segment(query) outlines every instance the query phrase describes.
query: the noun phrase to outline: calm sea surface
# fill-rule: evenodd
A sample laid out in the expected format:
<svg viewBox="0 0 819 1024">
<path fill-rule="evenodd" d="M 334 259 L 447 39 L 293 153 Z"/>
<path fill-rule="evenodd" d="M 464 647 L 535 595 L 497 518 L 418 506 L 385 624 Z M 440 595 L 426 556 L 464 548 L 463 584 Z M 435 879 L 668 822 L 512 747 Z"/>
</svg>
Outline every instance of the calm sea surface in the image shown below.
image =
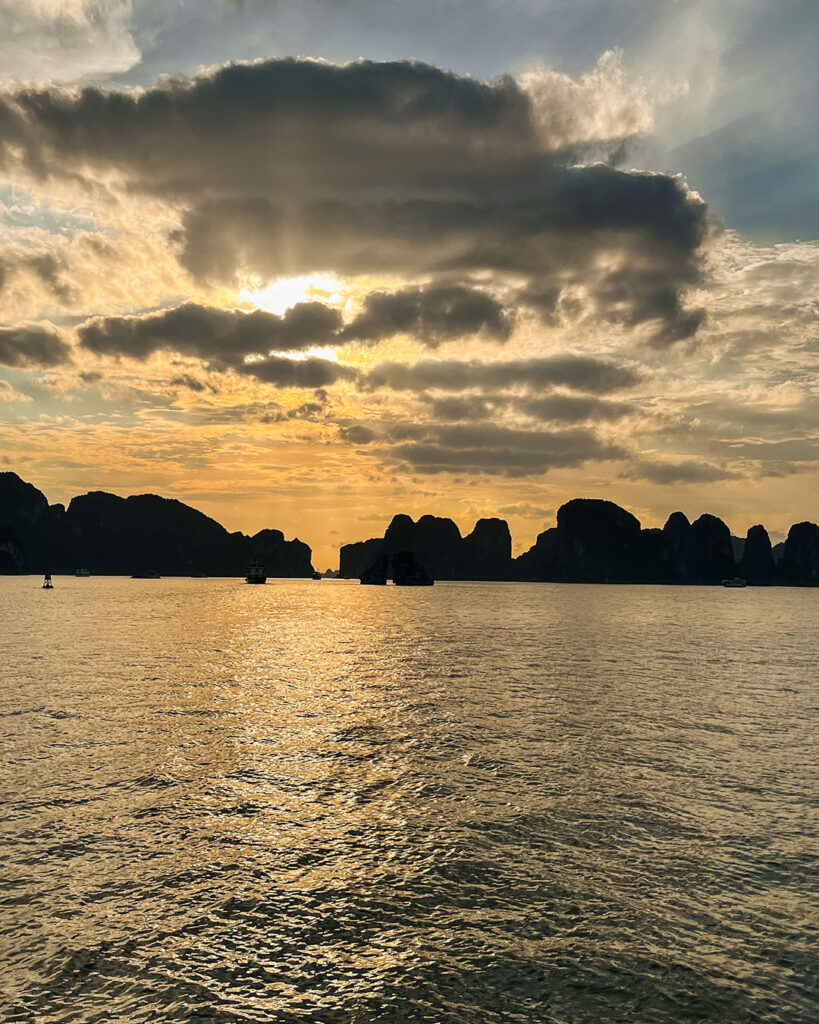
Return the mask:
<svg viewBox="0 0 819 1024">
<path fill-rule="evenodd" d="M 366 588 L 340 582 L 282 581 L 254 589 L 234 580 L 57 579 L 50 594 L 33 577 L 0 579 L 0 1021 L 45 1023 L 125 1022 L 619 1022 L 815 1022 L 819 1017 L 819 929 L 816 916 L 819 590 L 449 584 L 419 590 Z"/>
</svg>

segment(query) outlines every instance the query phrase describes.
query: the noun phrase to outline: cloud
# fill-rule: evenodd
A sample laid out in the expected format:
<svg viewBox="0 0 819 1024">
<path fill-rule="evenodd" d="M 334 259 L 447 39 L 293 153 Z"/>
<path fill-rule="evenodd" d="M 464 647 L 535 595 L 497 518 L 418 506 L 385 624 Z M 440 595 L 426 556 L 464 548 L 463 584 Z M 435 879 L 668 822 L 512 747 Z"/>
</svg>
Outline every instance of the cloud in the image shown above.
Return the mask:
<svg viewBox="0 0 819 1024">
<path fill-rule="evenodd" d="M 809 437 L 774 441 L 748 441 L 714 442 L 714 446 L 718 447 L 731 457 L 756 460 L 763 462 L 772 461 L 806 462 L 819 461 L 819 437 Z"/>
<path fill-rule="evenodd" d="M 459 285 L 441 285 L 412 287 L 393 292 L 379 291 L 370 292 L 365 298 L 362 311 L 340 334 L 345 339 L 363 341 L 376 341 L 401 333 L 414 335 L 432 348 L 443 341 L 483 332 L 494 340 L 507 340 L 511 329 L 512 321 L 503 304 L 483 290 Z"/>
<path fill-rule="evenodd" d="M 654 125 L 653 107 L 645 88 L 638 82 L 628 82 L 623 68 L 621 51 L 609 50 L 602 54 L 593 70 L 576 78 L 542 66 L 532 67 L 516 79 L 522 90 L 531 100 L 535 124 L 541 136 L 552 149 L 584 149 L 596 143 L 602 147 L 614 144 L 619 147 L 629 138 L 650 133 Z"/>
<path fill-rule="evenodd" d="M 587 395 L 572 395 L 556 392 L 542 397 L 531 397 L 503 394 L 424 396 L 436 420 L 451 421 L 468 421 L 485 420 L 500 414 L 518 413 L 542 422 L 575 423 L 588 421 L 599 422 L 615 422 L 637 411 L 637 407 L 631 402 L 611 401 Z"/>
<path fill-rule="evenodd" d="M 18 275 L 27 275 L 34 278 L 52 298 L 63 304 L 69 304 L 75 297 L 75 290 L 66 276 L 66 260 L 63 252 L 36 251 L 32 252 L 8 250 L 0 253 L 0 292 L 4 291 L 8 284 Z"/>
<path fill-rule="evenodd" d="M 272 384 L 282 388 L 322 388 L 342 380 L 350 380 L 355 378 L 357 371 L 350 367 L 330 360 L 318 358 L 294 359 L 271 356 L 261 360 L 244 363 L 235 367 L 238 373 L 253 377 L 265 383 Z"/>
<path fill-rule="evenodd" d="M 27 368 L 49 368 L 68 362 L 70 358 L 70 347 L 62 338 L 56 329 L 51 326 L 33 325 L 35 326 L 5 327 L 0 328 L 0 365 Z"/>
<path fill-rule="evenodd" d="M 377 435 L 375 431 L 362 425 L 354 424 L 355 425 L 341 426 L 339 429 L 339 434 L 342 439 L 352 444 L 359 445 L 365 445 L 371 443 L 376 439 Z"/>
<path fill-rule="evenodd" d="M 528 415 L 541 421 L 566 422 L 594 421 L 599 422 L 615 422 L 635 412 L 636 406 L 628 402 L 604 400 L 589 396 L 554 394 L 543 397 L 527 399 L 519 403 L 518 408 Z"/>
<path fill-rule="evenodd" d="M 654 324 L 654 338 L 669 342 L 694 332 L 699 318 L 686 314 L 686 291 L 702 279 L 701 248 L 709 230 L 706 205 L 679 180 L 663 174 L 619 170 L 607 164 L 577 165 L 565 152 L 565 131 L 552 139 L 543 124 L 587 123 L 588 109 L 579 117 L 573 90 L 524 88 L 507 76 L 483 82 L 419 63 L 358 61 L 341 66 L 313 60 L 274 60 L 224 66 L 190 79 L 173 77 L 141 91 L 21 89 L 0 96 L 0 167 L 45 181 L 73 179 L 163 201 L 177 209 L 182 222 L 175 239 L 184 268 L 204 282 L 232 282 L 237 274 L 256 273 L 269 278 L 325 271 L 345 275 L 381 273 L 455 278 L 476 273 L 527 279 L 539 292 L 582 285 L 596 314 L 628 325 Z M 593 297 L 620 268 L 628 268 L 634 287 L 596 304 Z M 605 129 L 633 133 L 635 120 L 614 113 Z M 600 142 L 600 126 L 589 123 L 590 142 Z"/>
<path fill-rule="evenodd" d="M 540 507 L 527 502 L 522 502 L 498 507 L 498 514 L 502 515 L 517 516 L 529 518 L 546 519 L 550 519 L 554 517 L 555 513 L 554 509 Z"/>
<path fill-rule="evenodd" d="M 550 432 L 521 430 L 490 424 L 471 425 L 395 424 L 387 431 L 391 446 L 381 450 L 382 457 L 423 473 L 456 472 L 511 476 L 542 474 L 553 468 L 576 467 L 590 461 L 623 459 L 627 454 L 620 446 L 603 441 L 591 431 L 580 429 Z"/>
<path fill-rule="evenodd" d="M 24 81 L 70 82 L 125 71 L 139 61 L 140 53 L 128 28 L 132 5 L 130 0 L 0 0 L 0 73 L 3 78 Z"/>
<path fill-rule="evenodd" d="M 166 350 L 211 361 L 222 367 L 239 366 L 247 355 L 263 355 L 275 351 L 295 351 L 327 343 L 341 324 L 341 313 L 319 302 L 297 303 L 280 316 L 260 310 L 245 312 L 187 303 L 175 308 L 141 316 L 109 317 L 92 319 L 79 327 L 78 334 L 81 345 L 96 354 L 115 355 L 144 360 L 157 351 Z"/>
<path fill-rule="evenodd" d="M 431 389 L 446 391 L 489 390 L 517 387 L 533 390 L 556 385 L 601 394 L 632 387 L 642 380 L 641 372 L 631 367 L 619 365 L 608 360 L 576 355 L 491 362 L 448 360 L 425 360 L 412 364 L 385 362 L 376 365 L 362 379 L 362 384 L 369 388 L 387 388 L 419 392 Z"/>
<path fill-rule="evenodd" d="M 482 332 L 497 340 L 506 340 L 511 322 L 501 303 L 479 289 L 450 285 L 438 287 L 414 287 L 395 292 L 373 291 L 365 297 L 362 311 L 345 326 L 340 310 L 320 302 L 299 302 L 279 315 L 259 309 L 251 311 L 231 310 L 189 302 L 174 308 L 139 315 L 93 318 L 78 327 L 81 346 L 97 354 L 122 356 L 143 360 L 158 351 L 170 351 L 211 361 L 222 366 L 237 365 L 245 356 L 298 350 L 331 344 L 342 345 L 352 341 L 377 342 L 399 333 L 410 333 L 429 346 L 467 334 Z"/>
<path fill-rule="evenodd" d="M 0 379 L 0 403 L 25 402 L 31 402 L 32 398 L 14 389 L 10 383 L 4 380 Z"/>
<path fill-rule="evenodd" d="M 737 473 L 714 464 L 694 459 L 677 461 L 658 461 L 640 460 L 633 467 L 623 474 L 623 478 L 633 480 L 644 480 L 661 485 L 667 485 L 683 483 L 704 483 L 737 478 Z"/>
</svg>

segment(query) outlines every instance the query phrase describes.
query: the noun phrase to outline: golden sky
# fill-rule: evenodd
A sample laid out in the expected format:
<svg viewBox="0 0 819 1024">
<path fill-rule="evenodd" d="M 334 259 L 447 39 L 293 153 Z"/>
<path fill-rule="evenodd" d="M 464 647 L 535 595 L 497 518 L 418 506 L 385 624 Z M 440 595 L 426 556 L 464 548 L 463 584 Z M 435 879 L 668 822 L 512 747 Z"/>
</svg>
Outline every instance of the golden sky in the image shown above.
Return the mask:
<svg viewBox="0 0 819 1024">
<path fill-rule="evenodd" d="M 684 78 L 661 82 L 629 69 L 627 56 L 611 50 L 573 74 L 536 62 L 501 76 L 468 75 L 423 62 L 268 58 L 189 69 L 190 55 L 179 56 L 180 75 L 132 83 L 122 73 L 140 63 L 140 41 L 122 4 L 107 5 L 109 20 L 88 20 L 89 4 L 0 5 L 34 56 L 0 87 L 0 461 L 59 502 L 85 490 L 150 491 L 188 501 L 234 530 L 276 527 L 311 544 L 317 567 L 336 565 L 338 544 L 380 534 L 394 513 L 451 515 L 466 533 L 480 516 L 501 515 L 510 522 L 516 552 L 525 549 L 570 496 L 608 497 L 627 507 L 647 525 L 660 525 L 672 510 L 718 513 L 738 534 L 761 520 L 777 539 L 793 521 L 816 517 L 819 447 L 817 390 L 819 245 L 786 232 L 739 230 L 687 181 L 683 157 L 673 173 L 650 162 L 651 140 L 674 127 L 663 111 L 690 94 Z"/>
</svg>

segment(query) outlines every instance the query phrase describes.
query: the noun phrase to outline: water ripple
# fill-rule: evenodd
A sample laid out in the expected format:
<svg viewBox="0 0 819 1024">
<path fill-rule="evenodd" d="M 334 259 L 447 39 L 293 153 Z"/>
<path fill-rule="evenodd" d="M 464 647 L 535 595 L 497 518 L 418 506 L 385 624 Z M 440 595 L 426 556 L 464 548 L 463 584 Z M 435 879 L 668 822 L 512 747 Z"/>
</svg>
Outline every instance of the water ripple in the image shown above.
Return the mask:
<svg viewBox="0 0 819 1024">
<path fill-rule="evenodd" d="M 0 677 L 2 879 L 0 883 L 0 1019 L 11 1024 L 335 1022 L 638 1024 L 813 1024 L 819 993 L 817 894 L 817 591 L 450 584 L 419 592 L 296 581 L 250 589 L 230 580 L 163 580 L 146 588 L 126 579 L 60 579 L 50 594 L 23 578 L 0 580 L 0 622 L 8 623 Z"/>
</svg>

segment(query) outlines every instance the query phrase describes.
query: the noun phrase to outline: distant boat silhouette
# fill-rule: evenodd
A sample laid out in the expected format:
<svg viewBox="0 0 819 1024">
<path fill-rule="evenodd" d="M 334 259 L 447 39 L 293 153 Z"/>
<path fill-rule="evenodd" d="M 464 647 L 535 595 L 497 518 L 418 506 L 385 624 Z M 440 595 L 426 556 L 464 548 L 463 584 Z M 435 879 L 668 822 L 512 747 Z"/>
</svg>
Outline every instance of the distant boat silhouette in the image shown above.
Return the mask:
<svg viewBox="0 0 819 1024">
<path fill-rule="evenodd" d="M 738 577 L 722 580 L 722 586 L 728 588 L 744 588 L 748 585 L 745 579 Z"/>
<path fill-rule="evenodd" d="M 136 572 L 131 575 L 131 579 L 160 579 L 161 577 L 157 570 L 150 569 Z"/>
<path fill-rule="evenodd" d="M 247 574 L 244 581 L 249 584 L 265 584 L 267 578 L 265 574 L 264 567 L 256 559 L 248 568 Z"/>
<path fill-rule="evenodd" d="M 80 566 L 74 573 L 75 577 L 82 578 L 86 578 L 91 576 L 90 570 L 85 566 Z"/>
<path fill-rule="evenodd" d="M 42 589 L 53 589 L 52 577 L 50 572 L 46 572 L 44 575 L 44 581 L 43 579 Z"/>
</svg>

